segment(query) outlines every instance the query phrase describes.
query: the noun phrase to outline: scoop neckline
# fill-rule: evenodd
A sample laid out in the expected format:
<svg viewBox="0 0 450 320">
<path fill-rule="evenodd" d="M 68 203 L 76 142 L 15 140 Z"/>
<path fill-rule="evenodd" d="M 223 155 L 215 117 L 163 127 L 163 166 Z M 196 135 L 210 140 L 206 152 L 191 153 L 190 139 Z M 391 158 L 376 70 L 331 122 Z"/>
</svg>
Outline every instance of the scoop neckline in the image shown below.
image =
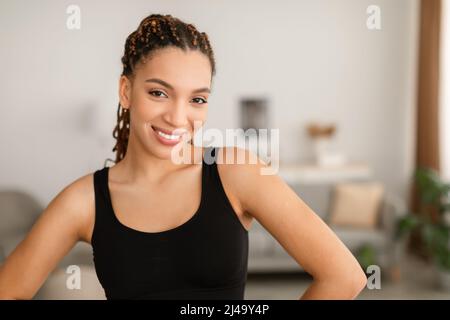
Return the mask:
<svg viewBox="0 0 450 320">
<path fill-rule="evenodd" d="M 124 230 L 129 231 L 136 234 L 141 235 L 148 237 L 159 237 L 182 231 L 194 223 L 199 217 L 204 205 L 205 201 L 205 194 L 206 190 L 205 185 L 205 177 L 206 173 L 204 156 L 206 152 L 206 148 L 204 148 L 202 156 L 201 181 L 201 191 L 200 202 L 197 209 L 195 211 L 190 217 L 189 219 L 181 224 L 170 229 L 159 231 L 154 232 L 142 231 L 129 226 L 121 222 L 117 216 L 112 204 L 111 195 L 109 185 L 109 167 L 105 167 L 105 185 L 108 207 L 115 223 Z"/>
</svg>

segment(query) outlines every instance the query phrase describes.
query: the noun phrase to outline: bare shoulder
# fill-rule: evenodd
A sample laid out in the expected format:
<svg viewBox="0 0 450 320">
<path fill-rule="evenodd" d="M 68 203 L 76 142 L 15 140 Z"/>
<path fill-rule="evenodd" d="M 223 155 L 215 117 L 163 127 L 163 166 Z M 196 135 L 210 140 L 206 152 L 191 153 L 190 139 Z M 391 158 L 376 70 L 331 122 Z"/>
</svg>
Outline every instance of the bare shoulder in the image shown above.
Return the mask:
<svg viewBox="0 0 450 320">
<path fill-rule="evenodd" d="M 228 187 L 231 195 L 235 200 L 238 205 L 240 211 L 259 220 L 261 211 L 256 209 L 257 205 L 261 203 L 262 200 L 274 197 L 278 195 L 285 194 L 288 187 L 280 177 L 272 172 L 270 166 L 251 151 L 243 148 L 235 147 L 224 147 L 218 149 L 217 162 L 218 171 L 222 179 Z"/>
<path fill-rule="evenodd" d="M 246 149 L 238 147 L 222 147 L 217 149 L 217 156 L 216 160 L 220 173 L 223 173 L 223 177 L 227 179 L 231 182 L 237 183 L 244 178 L 254 179 L 256 174 L 260 172 L 261 168 L 265 167 L 268 165 L 263 161 L 254 153 Z"/>
<path fill-rule="evenodd" d="M 248 190 L 246 186 L 252 181 L 256 182 L 257 177 L 261 168 L 267 165 L 252 152 L 246 149 L 237 147 L 223 147 L 221 148 L 217 148 L 217 157 L 216 159 L 218 171 L 226 193 L 236 212 L 243 223 L 244 224 L 250 225 L 252 217 L 246 209 L 245 204 L 245 200 Z"/>
<path fill-rule="evenodd" d="M 95 215 L 95 195 L 93 177 L 93 173 L 89 173 L 74 180 L 61 190 L 49 204 L 46 211 L 54 211 L 67 216 L 71 221 L 76 222 L 72 225 L 77 228 L 79 236 L 79 240 L 90 243 L 90 237 L 93 228 Z"/>
</svg>

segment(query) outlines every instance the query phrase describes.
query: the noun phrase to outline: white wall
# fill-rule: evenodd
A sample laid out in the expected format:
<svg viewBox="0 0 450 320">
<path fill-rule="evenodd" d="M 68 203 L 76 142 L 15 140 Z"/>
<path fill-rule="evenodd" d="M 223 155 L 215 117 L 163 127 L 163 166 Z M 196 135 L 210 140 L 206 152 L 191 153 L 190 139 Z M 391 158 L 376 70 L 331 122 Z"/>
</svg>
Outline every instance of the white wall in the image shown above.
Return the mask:
<svg viewBox="0 0 450 320">
<path fill-rule="evenodd" d="M 18 187 L 34 193 L 43 203 L 47 203 L 67 184 L 80 176 L 102 167 L 105 158 L 112 157 L 113 138 L 111 133 L 115 123 L 117 103 L 117 82 L 121 69 L 120 60 L 126 36 L 135 29 L 142 18 L 151 13 L 168 13 L 195 24 L 200 30 L 208 33 L 216 53 L 217 69 L 206 127 L 235 128 L 239 126 L 238 101 L 242 95 L 265 95 L 270 99 L 271 128 L 281 128 L 281 161 L 285 163 L 311 158 L 311 147 L 306 137 L 304 125 L 310 120 L 336 121 L 339 127 L 336 146 L 352 159 L 369 162 L 374 168 L 377 178 L 386 183 L 388 190 L 405 196 L 412 167 L 416 61 L 418 2 L 409 0 L 264 1 L 58 1 L 1 1 L 0 5 L 0 68 L 2 75 L 0 82 L 1 103 L 0 147 L 0 188 Z M 380 5 L 382 14 L 382 29 L 374 32 L 366 28 L 366 7 L 371 4 Z M 66 30 L 66 8 L 70 3 L 81 6 L 82 28 L 78 31 Z"/>
</svg>

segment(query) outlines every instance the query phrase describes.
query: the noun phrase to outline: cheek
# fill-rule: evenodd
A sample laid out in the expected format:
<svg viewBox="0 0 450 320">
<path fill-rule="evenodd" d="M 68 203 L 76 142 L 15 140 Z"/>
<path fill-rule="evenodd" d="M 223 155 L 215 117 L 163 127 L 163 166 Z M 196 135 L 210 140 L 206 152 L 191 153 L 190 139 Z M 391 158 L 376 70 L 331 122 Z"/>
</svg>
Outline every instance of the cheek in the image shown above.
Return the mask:
<svg viewBox="0 0 450 320">
<path fill-rule="evenodd" d="M 134 115 L 137 121 L 147 121 L 157 116 L 164 111 L 163 105 L 155 102 L 148 98 L 139 96 L 134 101 L 132 105 L 133 109 L 132 114 L 134 113 Z"/>
<path fill-rule="evenodd" d="M 130 115 L 131 119 L 131 126 L 133 129 L 138 131 L 145 130 L 150 122 L 155 118 L 159 117 L 157 111 L 156 113 L 157 108 L 153 105 L 148 104 L 136 104 L 134 105 Z"/>
<path fill-rule="evenodd" d="M 147 97 L 148 94 L 145 90 L 139 87 L 137 87 L 132 91 L 130 103 L 135 109 L 141 109 L 145 107 L 150 104 L 151 104 L 151 102 L 148 96 Z"/>
<path fill-rule="evenodd" d="M 190 121 L 191 127 L 191 129 L 193 133 L 194 134 L 203 127 L 207 119 L 207 111 L 205 107 L 204 109 L 196 110 L 191 113 Z"/>
<path fill-rule="evenodd" d="M 203 107 L 201 108 L 193 109 L 191 113 L 191 119 L 197 121 L 202 121 L 202 122 L 206 121 L 207 115 L 207 107 Z"/>
</svg>

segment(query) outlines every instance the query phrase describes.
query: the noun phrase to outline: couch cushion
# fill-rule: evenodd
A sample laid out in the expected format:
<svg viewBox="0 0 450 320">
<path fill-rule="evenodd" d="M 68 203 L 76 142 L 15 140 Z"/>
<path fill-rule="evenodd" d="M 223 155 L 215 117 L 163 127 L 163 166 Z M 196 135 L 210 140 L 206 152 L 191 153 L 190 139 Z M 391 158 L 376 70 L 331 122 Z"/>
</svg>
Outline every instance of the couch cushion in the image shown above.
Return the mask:
<svg viewBox="0 0 450 320">
<path fill-rule="evenodd" d="M 375 228 L 377 224 L 384 191 L 381 183 L 375 182 L 350 182 L 337 184 L 334 190 L 329 222 L 333 225 L 340 226 L 348 226 L 368 228 Z"/>
</svg>

